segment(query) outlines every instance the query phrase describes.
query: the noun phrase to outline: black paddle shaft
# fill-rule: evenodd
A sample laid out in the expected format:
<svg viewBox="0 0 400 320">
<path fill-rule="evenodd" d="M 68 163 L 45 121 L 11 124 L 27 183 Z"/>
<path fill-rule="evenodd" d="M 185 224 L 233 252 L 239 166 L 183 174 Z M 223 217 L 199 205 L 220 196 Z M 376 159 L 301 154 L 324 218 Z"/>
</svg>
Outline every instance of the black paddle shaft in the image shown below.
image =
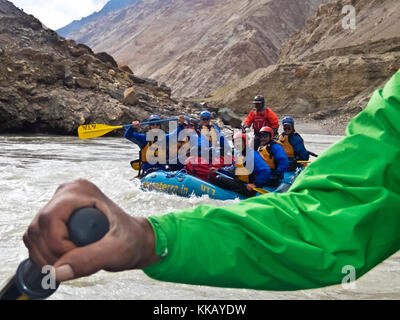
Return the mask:
<svg viewBox="0 0 400 320">
<path fill-rule="evenodd" d="M 21 296 L 26 296 L 30 299 L 44 299 L 48 297 L 57 290 L 59 283 L 55 283 L 55 285 L 51 285 L 49 274 L 50 270 L 39 268 L 28 259 L 21 262 L 13 279 L 7 286 L 0 295 L 0 300 L 14 300 Z M 109 223 L 107 218 L 104 213 L 94 208 L 80 208 L 72 213 L 67 225 L 70 240 L 78 247 L 86 246 L 99 240 L 109 231 Z"/>
</svg>

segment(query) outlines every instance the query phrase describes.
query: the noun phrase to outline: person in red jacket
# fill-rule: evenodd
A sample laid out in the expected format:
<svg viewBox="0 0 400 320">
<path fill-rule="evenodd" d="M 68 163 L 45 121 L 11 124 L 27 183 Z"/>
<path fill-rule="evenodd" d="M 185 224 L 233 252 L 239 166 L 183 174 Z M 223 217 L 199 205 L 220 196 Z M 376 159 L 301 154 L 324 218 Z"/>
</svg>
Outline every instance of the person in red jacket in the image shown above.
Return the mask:
<svg viewBox="0 0 400 320">
<path fill-rule="evenodd" d="M 256 95 L 253 102 L 255 109 L 251 110 L 247 117 L 244 121 L 242 128 L 244 129 L 249 128 L 253 125 L 254 133 L 255 137 L 254 142 L 254 149 L 257 150 L 260 144 L 259 133 L 262 127 L 267 126 L 271 127 L 274 130 L 275 136 L 278 136 L 279 122 L 277 115 L 269 108 L 265 106 L 265 101 L 263 95 Z"/>
</svg>

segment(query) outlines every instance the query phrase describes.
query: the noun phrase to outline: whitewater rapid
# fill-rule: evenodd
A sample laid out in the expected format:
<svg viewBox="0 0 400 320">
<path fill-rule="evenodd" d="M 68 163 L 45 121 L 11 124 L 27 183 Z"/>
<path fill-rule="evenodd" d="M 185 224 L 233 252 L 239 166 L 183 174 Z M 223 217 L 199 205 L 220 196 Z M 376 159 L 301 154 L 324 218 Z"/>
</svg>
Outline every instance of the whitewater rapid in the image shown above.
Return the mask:
<svg viewBox="0 0 400 320">
<path fill-rule="evenodd" d="M 193 207 L 200 204 L 210 204 L 220 206 L 234 203 L 239 200 L 223 201 L 212 200 L 207 197 L 183 199 L 177 196 L 140 190 L 138 181 L 134 179 L 135 173 L 130 166 L 130 161 L 138 157 L 138 148 L 127 139 L 103 137 L 89 140 L 80 140 L 76 137 L 41 135 L 0 135 L 0 284 L 4 284 L 15 271 L 20 261 L 26 258 L 28 254 L 21 237 L 34 216 L 49 200 L 59 184 L 81 178 L 85 178 L 96 184 L 109 197 L 131 215 L 141 216 L 158 215 Z M 400 256 L 396 254 L 365 275 L 355 283 L 355 288 L 347 288 L 340 285 L 320 289 L 285 292 L 262 291 L 239 289 L 230 289 L 167 283 L 150 279 L 141 270 L 116 273 L 100 272 L 92 276 L 63 283 L 55 294 L 50 299 L 187 299 L 383 299 L 399 299 L 400 284 Z M 313 134 L 302 134 L 309 150 L 320 155 L 341 136 Z"/>
</svg>

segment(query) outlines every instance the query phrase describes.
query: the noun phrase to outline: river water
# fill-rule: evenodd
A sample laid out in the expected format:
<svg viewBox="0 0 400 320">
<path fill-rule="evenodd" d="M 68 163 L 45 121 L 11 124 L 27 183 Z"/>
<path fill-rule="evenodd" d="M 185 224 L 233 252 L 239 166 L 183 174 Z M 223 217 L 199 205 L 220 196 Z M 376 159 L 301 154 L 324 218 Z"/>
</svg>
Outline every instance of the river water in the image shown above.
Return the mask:
<svg viewBox="0 0 400 320">
<path fill-rule="evenodd" d="M 135 173 L 130 167 L 129 161 L 137 158 L 138 148 L 127 139 L 103 137 L 89 140 L 81 140 L 76 137 L 37 135 L 30 136 L 0 135 L 0 284 L 4 284 L 15 271 L 20 261 L 27 257 L 27 250 L 24 246 L 22 236 L 33 217 L 49 200 L 59 184 L 79 178 L 85 178 L 95 183 L 109 197 L 130 214 L 140 216 L 156 215 L 193 207 L 199 204 L 227 205 L 236 201 L 222 201 L 212 200 L 207 197 L 184 199 L 177 196 L 151 192 L 144 192 L 139 189 L 139 183 L 133 179 Z M 194 299 L 385 299 L 400 299 L 400 254 L 395 254 L 355 282 L 355 288 L 347 288 L 340 285 L 319 289 L 287 292 L 262 291 L 239 289 L 230 289 L 167 283 L 150 279 L 141 270 L 116 273 L 109 273 L 102 271 L 92 276 L 63 283 L 55 294 L 50 299 Z M 313 132 L 302 135 L 309 150 L 320 154 L 341 136 L 321 135 Z"/>
</svg>

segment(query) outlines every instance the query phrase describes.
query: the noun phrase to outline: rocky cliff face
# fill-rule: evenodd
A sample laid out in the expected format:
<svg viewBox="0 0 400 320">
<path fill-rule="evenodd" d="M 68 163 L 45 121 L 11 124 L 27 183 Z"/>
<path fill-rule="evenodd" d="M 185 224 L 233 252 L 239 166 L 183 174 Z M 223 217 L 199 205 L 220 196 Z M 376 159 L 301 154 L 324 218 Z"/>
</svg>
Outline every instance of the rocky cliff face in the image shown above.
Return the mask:
<svg viewBox="0 0 400 320">
<path fill-rule="evenodd" d="M 315 120 L 334 119 L 330 124 L 335 133 L 343 133 L 348 120 L 364 108 L 374 90 L 382 86 L 400 67 L 400 7 L 400 2 L 396 0 L 338 0 L 320 7 L 315 17 L 309 20 L 303 30 L 292 37 L 283 51 L 278 63 L 267 68 L 259 69 L 240 81 L 231 84 L 214 92 L 208 103 L 222 107 L 231 106 L 237 113 L 246 114 L 251 107 L 252 98 L 259 93 L 264 95 L 268 104 L 282 116 L 289 114 L 299 117 L 308 117 Z M 347 16 L 341 12 L 346 5 L 353 5 L 356 13 L 356 22 L 355 29 L 343 29 L 342 20 Z"/>
<path fill-rule="evenodd" d="M 400 2 L 396 0 L 358 0 L 354 1 L 337 1 L 321 6 L 314 19 L 310 20 L 303 29 L 290 39 L 282 52 L 280 58 L 280 62 L 319 60 L 325 59 L 331 56 L 339 56 L 369 54 L 384 54 L 388 52 L 400 51 Z M 354 25 L 355 29 L 343 29 L 342 21 L 345 25 L 349 22 L 347 19 L 349 11 L 343 14 L 342 9 L 349 5 L 353 6 L 355 15 Z"/>
<path fill-rule="evenodd" d="M 162 115 L 168 116 L 178 114 L 178 103 L 170 99 L 170 89 L 159 85 L 155 81 L 138 78 L 129 72 L 129 68 L 119 68 L 113 58 L 104 52 L 96 54 L 88 47 L 60 37 L 52 30 L 44 29 L 39 20 L 22 12 L 5 0 L 0 0 L 0 132 L 44 132 L 66 134 L 75 134 L 78 126 L 85 123 L 96 123 L 115 124 L 130 123 L 133 119 L 143 120 L 156 110 Z"/>
<path fill-rule="evenodd" d="M 330 0 L 190 0 L 148 0 L 133 4 L 122 10 L 113 12 L 88 24 L 74 32 L 68 33 L 67 37 L 89 45 L 96 50 L 109 52 L 122 63 L 129 65 L 136 75 L 153 78 L 171 87 L 175 96 L 201 96 L 234 80 L 240 79 L 256 69 L 275 63 L 285 41 L 303 26 L 307 18 L 315 13 L 319 5 Z"/>
</svg>

